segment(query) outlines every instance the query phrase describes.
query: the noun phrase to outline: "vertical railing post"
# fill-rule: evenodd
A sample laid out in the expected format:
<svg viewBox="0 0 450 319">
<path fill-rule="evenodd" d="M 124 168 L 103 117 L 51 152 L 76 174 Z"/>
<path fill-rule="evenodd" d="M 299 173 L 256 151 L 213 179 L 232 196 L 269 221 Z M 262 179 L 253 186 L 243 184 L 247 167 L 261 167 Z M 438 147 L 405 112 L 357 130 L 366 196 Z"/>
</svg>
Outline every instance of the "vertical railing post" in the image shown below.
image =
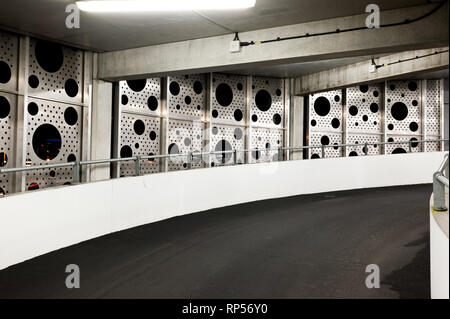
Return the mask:
<svg viewBox="0 0 450 319">
<path fill-rule="evenodd" d="M 441 175 L 443 173 L 439 172 L 437 172 L 433 174 L 433 210 L 436 211 L 445 211 L 447 210 L 445 200 L 445 185 L 439 181 L 437 177 Z"/>
<path fill-rule="evenodd" d="M 325 145 L 322 144 L 321 147 L 322 158 L 325 158 Z"/>
<path fill-rule="evenodd" d="M 80 165 L 78 161 L 75 161 L 72 168 L 73 172 L 72 171 L 73 177 L 73 182 L 74 184 L 78 184 L 80 181 Z"/>
<path fill-rule="evenodd" d="M 281 162 L 283 161 L 284 157 L 283 149 L 284 148 L 280 147 L 278 149 L 278 161 Z"/>
<path fill-rule="evenodd" d="M 413 141 L 409 140 L 408 145 L 409 149 L 409 153 L 412 153 L 412 142 Z"/>
<path fill-rule="evenodd" d="M 363 151 L 365 156 L 369 155 L 368 154 L 368 144 L 367 141 L 364 145 Z"/>
<path fill-rule="evenodd" d="M 141 163 L 141 158 L 140 156 L 136 156 L 135 161 L 134 159 L 135 167 L 135 176 L 139 176 L 141 172 L 140 161 Z"/>
<path fill-rule="evenodd" d="M 187 169 L 191 169 L 192 167 L 192 161 L 193 153 L 191 152 L 189 152 L 187 158 Z"/>
<path fill-rule="evenodd" d="M 237 155 L 237 151 L 238 150 L 234 149 L 233 154 L 233 161 L 234 165 L 237 165 L 238 163 Z"/>
</svg>

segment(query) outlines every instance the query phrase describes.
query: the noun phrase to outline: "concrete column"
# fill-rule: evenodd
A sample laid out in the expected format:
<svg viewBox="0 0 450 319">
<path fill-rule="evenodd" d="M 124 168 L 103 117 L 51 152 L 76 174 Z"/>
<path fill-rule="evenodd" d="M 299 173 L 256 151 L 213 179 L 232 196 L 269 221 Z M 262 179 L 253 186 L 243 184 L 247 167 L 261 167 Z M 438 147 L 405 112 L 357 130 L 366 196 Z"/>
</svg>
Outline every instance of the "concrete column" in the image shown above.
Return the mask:
<svg viewBox="0 0 450 319">
<path fill-rule="evenodd" d="M 107 159 L 111 158 L 112 109 L 113 109 L 113 84 L 105 81 L 93 79 L 92 96 L 93 96 L 92 105 L 91 134 L 91 159 Z M 96 165 L 92 165 L 90 171 L 90 181 L 95 181 L 109 179 L 110 177 L 110 164 L 100 164 Z"/>
<path fill-rule="evenodd" d="M 82 101 L 83 105 L 82 110 L 82 140 L 81 157 L 77 160 L 85 161 L 91 159 L 91 149 L 90 145 L 91 139 L 91 125 L 90 125 L 92 106 L 92 82 L 93 52 L 83 52 L 83 90 Z M 90 179 L 90 166 L 82 166 L 81 169 L 82 182 L 88 182 Z"/>
<path fill-rule="evenodd" d="M 289 137 L 290 141 L 289 143 L 291 147 L 296 147 L 303 146 L 304 136 L 304 108 L 307 107 L 304 102 L 304 96 L 291 96 L 290 103 L 290 114 Z M 303 159 L 303 151 L 290 151 L 290 160 L 298 160 Z"/>
</svg>

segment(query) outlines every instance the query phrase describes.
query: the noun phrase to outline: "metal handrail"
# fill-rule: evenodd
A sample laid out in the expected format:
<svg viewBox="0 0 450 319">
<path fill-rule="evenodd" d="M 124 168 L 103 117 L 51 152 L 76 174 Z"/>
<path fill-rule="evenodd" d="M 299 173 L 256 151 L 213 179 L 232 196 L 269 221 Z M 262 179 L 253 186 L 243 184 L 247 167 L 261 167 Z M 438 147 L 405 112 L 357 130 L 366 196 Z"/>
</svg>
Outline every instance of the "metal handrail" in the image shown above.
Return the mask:
<svg viewBox="0 0 450 319">
<path fill-rule="evenodd" d="M 260 148 L 237 150 L 239 149 L 218 151 L 198 152 L 191 152 L 187 154 L 168 154 L 152 155 L 105 159 L 82 161 L 75 161 L 67 163 L 62 163 L 30 166 L 15 168 L 1 168 L 0 173 L 10 173 L 37 170 L 64 167 L 73 167 L 73 183 L 80 183 L 80 168 L 83 166 L 87 166 L 91 165 L 117 163 L 131 161 L 135 161 L 135 175 L 140 175 L 140 162 L 143 160 L 150 160 L 163 159 L 175 157 L 187 157 L 187 168 L 191 168 L 194 157 L 204 155 L 225 154 L 232 153 L 234 158 L 234 164 L 238 164 L 237 153 L 244 153 L 260 151 L 278 151 L 279 161 L 283 160 L 284 151 L 301 151 L 307 149 L 313 149 L 318 148 L 322 150 L 322 158 L 325 158 L 325 149 L 331 147 L 335 148 L 352 147 L 363 147 L 364 154 L 368 156 L 368 146 L 380 145 L 399 144 L 408 144 L 410 154 L 412 151 L 412 143 L 418 143 L 416 144 L 431 142 L 448 142 L 448 139 L 427 139 L 429 140 L 424 140 L 388 142 L 377 142 L 358 144 L 359 143 L 346 144 L 312 145 L 308 145 L 297 147 Z M 448 180 L 446 185 L 448 186 Z"/>
<path fill-rule="evenodd" d="M 445 185 L 448 189 L 449 185 L 449 154 L 447 153 L 444 157 L 444 159 L 439 168 L 433 175 L 433 211 L 445 211 L 447 210 L 445 198 Z"/>
</svg>

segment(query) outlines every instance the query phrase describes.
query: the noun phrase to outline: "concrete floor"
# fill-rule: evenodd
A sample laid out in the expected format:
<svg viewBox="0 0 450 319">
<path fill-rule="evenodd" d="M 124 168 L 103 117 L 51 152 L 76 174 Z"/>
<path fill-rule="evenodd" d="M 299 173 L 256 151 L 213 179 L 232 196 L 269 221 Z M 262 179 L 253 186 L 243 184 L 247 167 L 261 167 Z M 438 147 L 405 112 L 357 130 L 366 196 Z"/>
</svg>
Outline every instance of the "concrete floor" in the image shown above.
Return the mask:
<svg viewBox="0 0 450 319">
<path fill-rule="evenodd" d="M 301 196 L 257 202 L 217 209 L 172 219 L 120 232 L 92 240 L 57 251 L 0 271 L 0 298 L 429 298 L 429 243 L 428 204 L 432 189 L 431 185 L 412 186 L 350 191 Z M 368 290 L 365 285 L 365 269 L 368 264 L 379 264 L 381 275 L 381 288 Z M 65 286 L 67 264 L 78 264 L 81 271 L 81 288 L 69 290 Z"/>
</svg>

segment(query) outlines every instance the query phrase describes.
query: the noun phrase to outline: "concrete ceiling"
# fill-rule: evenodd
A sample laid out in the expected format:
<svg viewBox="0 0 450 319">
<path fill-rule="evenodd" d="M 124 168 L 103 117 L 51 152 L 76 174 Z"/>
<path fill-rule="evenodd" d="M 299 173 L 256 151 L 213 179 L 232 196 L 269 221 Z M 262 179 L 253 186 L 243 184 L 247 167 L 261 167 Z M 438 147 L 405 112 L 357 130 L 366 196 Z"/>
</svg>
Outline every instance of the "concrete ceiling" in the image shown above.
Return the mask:
<svg viewBox="0 0 450 319">
<path fill-rule="evenodd" d="M 113 14 L 81 13 L 81 29 L 66 29 L 65 24 L 66 15 L 65 7 L 76 0 L 2 0 L 0 4 L 0 28 L 51 40 L 81 48 L 89 49 L 100 52 L 111 51 L 213 36 L 306 22 L 364 13 L 368 0 L 349 0 L 345 1 L 327 0 L 257 0 L 255 8 L 236 11 L 224 11 L 165 13 Z M 379 0 L 375 2 L 384 10 L 426 4 L 428 0 Z M 300 66 L 308 68 L 312 65 Z"/>
</svg>

